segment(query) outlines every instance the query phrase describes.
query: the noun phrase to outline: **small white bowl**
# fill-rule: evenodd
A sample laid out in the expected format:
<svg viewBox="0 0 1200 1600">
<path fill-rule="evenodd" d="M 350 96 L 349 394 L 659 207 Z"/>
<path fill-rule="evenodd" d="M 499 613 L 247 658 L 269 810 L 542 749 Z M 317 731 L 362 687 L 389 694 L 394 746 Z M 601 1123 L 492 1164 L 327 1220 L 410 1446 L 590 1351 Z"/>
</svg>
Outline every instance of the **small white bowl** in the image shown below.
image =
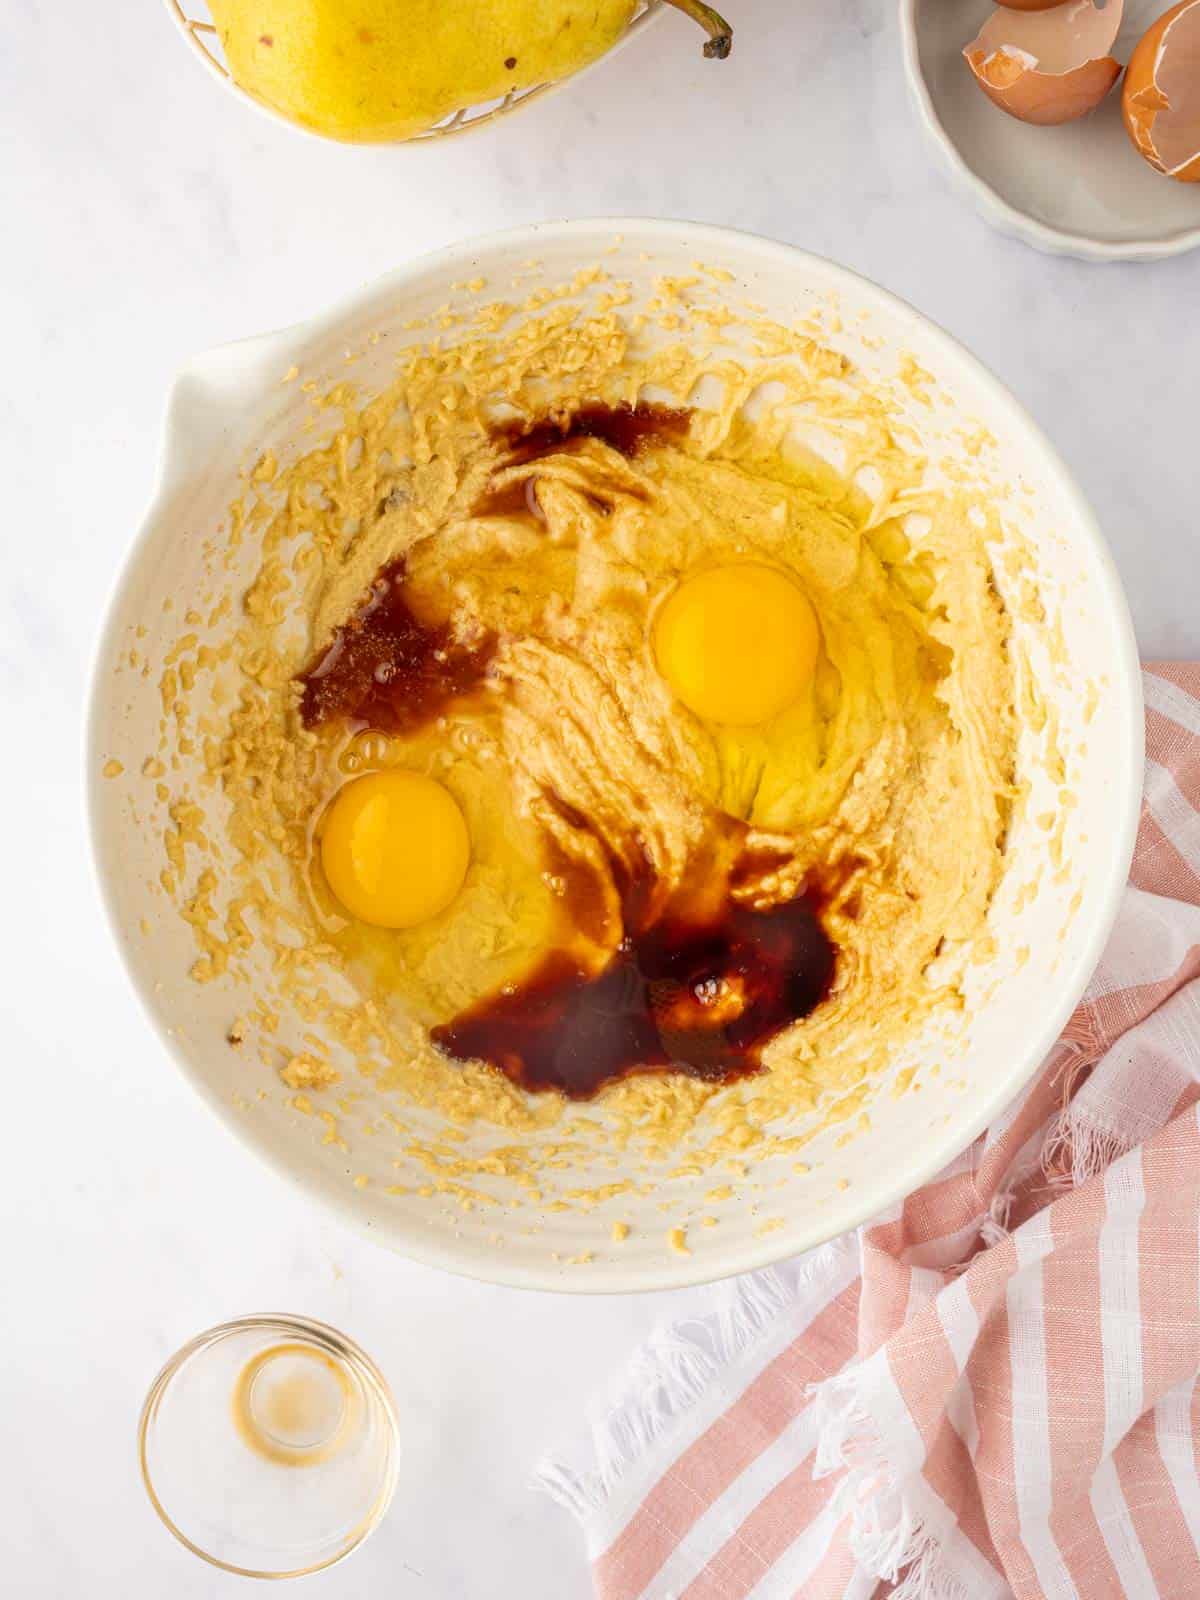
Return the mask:
<svg viewBox="0 0 1200 1600">
<path fill-rule="evenodd" d="M 1143 759 L 1140 672 L 1122 588 L 1090 509 L 1054 449 L 1005 388 L 959 345 L 902 301 L 848 271 L 783 244 L 693 223 L 633 219 L 545 224 L 471 241 L 414 262 L 301 325 L 202 355 L 178 376 L 168 406 L 160 484 L 108 614 L 94 672 L 88 751 L 93 848 L 113 934 L 152 1022 L 187 1077 L 233 1129 L 263 1158 L 376 1239 L 429 1264 L 516 1286 L 625 1292 L 685 1285 L 746 1271 L 798 1253 L 857 1225 L 923 1184 L 986 1127 L 1037 1070 L 1091 977 L 1121 899 L 1135 834 Z M 880 1083 L 848 1143 L 842 1127 L 824 1129 L 805 1147 L 806 1168 L 788 1154 L 761 1155 L 724 1206 L 703 1164 L 615 1149 L 616 1168 L 598 1149 L 567 1170 L 545 1170 L 535 1213 L 479 1205 L 468 1211 L 431 1192 L 421 1152 L 407 1141 L 369 1135 L 394 1106 L 428 1143 L 445 1132 L 435 1112 L 394 1099 L 364 1077 L 340 1119 L 341 1139 L 315 1116 L 301 1116 L 281 1088 L 275 1065 L 229 1047 L 229 1022 L 252 1012 L 270 959 L 261 947 L 247 957 L 257 974 L 235 972 L 198 986 L 188 975 L 196 955 L 191 929 L 160 891 L 161 824 L 146 759 L 162 717 L 158 664 L 177 640 L 189 596 L 203 593 L 210 579 L 208 538 L 245 487 L 243 470 L 268 448 L 282 461 L 318 441 L 298 371 L 317 384 L 317 393 L 346 376 L 346 352 L 356 352 L 355 380 L 365 395 L 382 389 L 392 376 L 414 320 L 442 316 L 449 304 L 466 314 L 483 279 L 487 295 L 522 280 L 568 285 L 584 270 L 602 262 L 636 306 L 657 294 L 660 277 L 694 274 L 700 262 L 734 309 L 751 302 L 788 327 L 819 315 L 829 331 L 821 336 L 870 379 L 889 383 L 910 357 L 928 385 L 903 385 L 905 413 L 896 425 L 933 462 L 959 469 L 983 463 L 1009 494 L 998 503 L 1010 560 L 996 553 L 997 586 L 1035 577 L 1045 606 L 1013 608 L 1015 648 L 1026 651 L 1044 697 L 1048 716 L 1023 730 L 1017 763 L 1030 799 L 1009 840 L 1009 865 L 992 909 L 994 959 L 979 971 L 963 1010 L 939 1021 L 896 1058 L 896 1073 L 911 1064 L 916 1091 L 892 1093 L 893 1080 Z M 1045 760 L 1044 733 L 1064 759 L 1075 801 L 1053 838 L 1036 820 L 1062 811 L 1058 765 Z M 257 540 L 243 540 L 222 580 L 242 590 L 260 559 Z M 629 1180 L 632 1190 L 582 1210 L 557 1199 Z M 198 794 L 205 789 L 203 753 L 182 754 L 179 778 Z M 497 1133 L 490 1125 L 472 1124 L 459 1153 L 487 1155 Z M 724 333 L 736 352 L 753 353 L 755 322 L 730 323 Z M 693 1224 L 690 1255 L 671 1250 L 667 1229 Z M 585 270 L 575 298 L 582 306 L 606 290 Z M 220 803 L 208 805 L 206 828 L 218 843 L 225 823 Z M 285 1018 L 281 1040 L 320 1024 Z M 615 1221 L 632 1225 L 632 1235 L 614 1246 Z M 719 1226 L 702 1229 L 703 1217 L 718 1212 Z M 792 1132 L 812 1131 L 799 1111 Z"/>
<path fill-rule="evenodd" d="M 1121 81 L 1093 114 L 1066 126 L 1045 128 L 1023 124 L 993 106 L 977 85 L 961 53 L 993 8 L 990 0 L 948 5 L 945 0 L 899 0 L 905 71 L 921 122 L 953 174 L 987 220 L 1000 231 L 1048 253 L 1097 260 L 1159 260 L 1200 246 L 1200 186 L 1178 183 L 1155 173 L 1136 152 L 1123 127 L 1120 104 Z M 1149 24 L 1167 8 L 1168 0 L 1128 0 L 1114 55 L 1124 64 Z"/>
</svg>

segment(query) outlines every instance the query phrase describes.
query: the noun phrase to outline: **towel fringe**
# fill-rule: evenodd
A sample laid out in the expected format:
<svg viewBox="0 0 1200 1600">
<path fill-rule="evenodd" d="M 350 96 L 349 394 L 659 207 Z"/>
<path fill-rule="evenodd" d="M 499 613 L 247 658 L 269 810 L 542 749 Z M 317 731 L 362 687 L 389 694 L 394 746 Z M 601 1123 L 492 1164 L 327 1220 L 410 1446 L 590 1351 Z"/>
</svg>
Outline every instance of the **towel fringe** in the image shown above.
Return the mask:
<svg viewBox="0 0 1200 1600">
<path fill-rule="evenodd" d="M 598 1507 L 595 1485 L 579 1475 L 564 1460 L 548 1458 L 539 1464 L 534 1476 L 534 1486 L 551 1496 L 556 1502 L 582 1522 Z"/>
<path fill-rule="evenodd" d="M 835 1517 L 849 1519 L 849 1546 L 857 1561 L 874 1577 L 895 1584 L 890 1600 L 971 1600 L 969 1589 L 948 1567 L 938 1540 L 915 1510 L 903 1488 L 863 1394 L 861 1364 L 813 1387 L 818 1440 L 813 1476 L 819 1478 L 839 1472 L 845 1474 L 833 1492 L 829 1503 Z"/>
<path fill-rule="evenodd" d="M 786 1313 L 801 1306 L 814 1286 L 833 1271 L 845 1250 L 858 1248 L 855 1237 L 833 1240 L 795 1263 L 734 1279 L 724 1303 L 707 1318 L 685 1320 L 655 1332 L 622 1373 L 616 1395 L 591 1420 L 589 1433 L 572 1455 L 553 1454 L 538 1464 L 533 1483 L 583 1522 L 607 1503 L 621 1482 L 708 1392 L 717 1378 L 746 1356 Z"/>
<path fill-rule="evenodd" d="M 981 1245 L 990 1248 L 1002 1242 L 1010 1236 L 1011 1230 L 1010 1224 L 1012 1208 L 1014 1203 L 1016 1183 L 1010 1180 L 993 1195 L 988 1208 L 981 1221 L 979 1231 Z"/>
<path fill-rule="evenodd" d="M 1081 1108 L 1069 1105 L 1057 1115 L 1049 1130 L 1042 1152 L 1042 1169 L 1050 1185 L 1058 1189 L 1078 1187 L 1100 1174 L 1132 1148 L 1138 1139 L 1096 1121 Z"/>
</svg>

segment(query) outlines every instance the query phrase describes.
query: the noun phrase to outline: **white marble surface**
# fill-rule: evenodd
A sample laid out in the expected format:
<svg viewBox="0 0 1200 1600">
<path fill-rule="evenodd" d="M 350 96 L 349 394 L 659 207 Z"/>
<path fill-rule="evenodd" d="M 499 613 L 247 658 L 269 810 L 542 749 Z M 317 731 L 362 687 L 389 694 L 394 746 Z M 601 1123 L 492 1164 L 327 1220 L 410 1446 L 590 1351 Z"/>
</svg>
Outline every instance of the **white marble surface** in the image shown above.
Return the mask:
<svg viewBox="0 0 1200 1600">
<path fill-rule="evenodd" d="M 88 659 L 103 600 L 150 491 L 161 401 L 173 368 L 192 351 L 297 318 L 417 251 L 518 221 L 586 214 L 669 214 L 736 225 L 800 243 L 871 275 L 945 325 L 994 368 L 1050 431 L 1092 498 L 1119 559 L 1144 654 L 1200 654 L 1197 440 L 1200 370 L 1195 311 L 1200 255 L 1154 266 L 1098 267 L 1043 258 L 988 231 L 935 171 L 905 100 L 890 0 L 727 0 L 739 41 L 729 63 L 705 64 L 689 26 L 673 16 L 581 83 L 489 131 L 433 147 L 364 151 L 308 143 L 227 100 L 188 60 L 155 0 L 107 5 L 10 0 L 0 70 L 4 244 L 0 252 L 5 559 L 0 577 L 0 670 L 8 755 L 0 811 L 5 849 L 3 1120 L 0 1203 L 5 1268 L 0 1298 L 0 1590 L 9 1595 L 126 1600 L 231 1594 L 238 1586 L 179 1549 L 155 1521 L 137 1480 L 132 1431 L 143 1390 L 165 1354 L 202 1326 L 254 1309 L 289 1309 L 329 1319 L 360 1339 L 388 1371 L 402 1411 L 405 1451 L 399 1495 L 384 1529 L 349 1563 L 305 1584 L 313 1595 L 558 1599 L 587 1593 L 582 1553 L 566 1517 L 527 1488 L 530 1465 L 657 1319 L 704 1295 L 596 1302 L 531 1296 L 456 1281 L 391 1257 L 325 1220 L 229 1139 L 192 1096 L 145 1028 L 107 940 L 89 880 L 80 791 L 79 724 Z"/>
</svg>

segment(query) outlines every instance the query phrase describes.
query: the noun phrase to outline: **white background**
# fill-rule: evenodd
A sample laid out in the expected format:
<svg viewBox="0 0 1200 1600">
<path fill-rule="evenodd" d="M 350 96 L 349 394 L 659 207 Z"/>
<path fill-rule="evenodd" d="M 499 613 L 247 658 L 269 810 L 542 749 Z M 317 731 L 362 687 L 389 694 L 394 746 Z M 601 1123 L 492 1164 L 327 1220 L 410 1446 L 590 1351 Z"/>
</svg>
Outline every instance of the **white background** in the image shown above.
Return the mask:
<svg viewBox="0 0 1200 1600">
<path fill-rule="evenodd" d="M 300 318 L 408 257 L 469 234 L 533 220 L 591 214 L 669 215 L 730 224 L 801 244 L 878 279 L 963 339 L 1016 393 L 1055 439 L 1092 500 L 1117 554 L 1145 656 L 1200 654 L 1198 255 L 1158 265 L 1094 266 L 1044 258 L 991 233 L 934 169 L 904 96 L 894 15 L 888 0 L 727 0 L 739 33 L 730 61 L 705 63 L 692 27 L 673 15 L 573 87 L 484 132 L 430 146 L 356 151 L 304 140 L 231 101 L 190 61 L 156 0 L 5 0 L 0 57 L 0 439 L 4 558 L 0 573 L 0 717 L 3 721 L 0 1133 L 0 1592 L 17 1597 L 220 1597 L 248 1585 L 210 1570 L 176 1546 L 154 1518 L 137 1481 L 133 1427 L 144 1389 L 165 1355 L 202 1326 L 255 1309 L 287 1309 L 328 1319 L 358 1337 L 387 1371 L 402 1413 L 405 1453 L 396 1504 L 382 1531 L 347 1564 L 303 1584 L 312 1596 L 565 1599 L 588 1592 L 581 1547 L 567 1516 L 527 1487 L 532 1464 L 657 1320 L 703 1302 L 704 1293 L 605 1301 L 534 1296 L 465 1283 L 395 1259 L 322 1218 L 229 1138 L 192 1095 L 143 1024 L 109 944 L 89 881 L 80 784 L 80 706 L 101 607 L 151 490 L 161 405 L 174 367 L 195 350 Z"/>
</svg>

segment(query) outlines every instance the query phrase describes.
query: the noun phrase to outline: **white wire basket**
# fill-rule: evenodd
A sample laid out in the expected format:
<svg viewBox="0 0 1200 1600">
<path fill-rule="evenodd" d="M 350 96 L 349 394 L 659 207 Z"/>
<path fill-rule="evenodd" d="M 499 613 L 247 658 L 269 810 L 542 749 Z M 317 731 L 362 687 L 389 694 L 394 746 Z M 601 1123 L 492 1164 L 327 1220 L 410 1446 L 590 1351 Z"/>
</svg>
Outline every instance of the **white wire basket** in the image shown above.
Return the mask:
<svg viewBox="0 0 1200 1600">
<path fill-rule="evenodd" d="M 234 82 L 224 59 L 217 30 L 210 18 L 203 0 L 163 0 L 180 34 L 204 67 L 233 94 L 273 120 L 317 138 L 326 137 L 293 121 Z M 513 90 L 499 99 L 456 111 L 435 125 L 400 142 L 419 142 L 475 130 L 529 103 L 568 82 L 569 78 L 520 90 Z M 663 9 L 663 0 L 641 0 L 641 4 L 625 33 L 607 54 L 623 47 Z"/>
</svg>

